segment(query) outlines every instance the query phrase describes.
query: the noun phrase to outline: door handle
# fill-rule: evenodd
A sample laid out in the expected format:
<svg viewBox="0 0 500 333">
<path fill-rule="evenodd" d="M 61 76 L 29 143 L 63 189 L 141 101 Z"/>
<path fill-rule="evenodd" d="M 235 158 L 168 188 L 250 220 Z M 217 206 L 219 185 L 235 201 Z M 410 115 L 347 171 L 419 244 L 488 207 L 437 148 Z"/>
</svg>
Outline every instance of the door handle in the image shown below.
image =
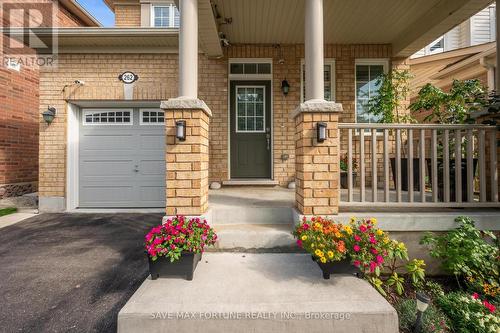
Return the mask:
<svg viewBox="0 0 500 333">
<path fill-rule="evenodd" d="M 134 173 L 135 171 L 136 173 L 140 171 L 139 170 L 138 165 L 135 165 L 134 169 Z"/>
</svg>

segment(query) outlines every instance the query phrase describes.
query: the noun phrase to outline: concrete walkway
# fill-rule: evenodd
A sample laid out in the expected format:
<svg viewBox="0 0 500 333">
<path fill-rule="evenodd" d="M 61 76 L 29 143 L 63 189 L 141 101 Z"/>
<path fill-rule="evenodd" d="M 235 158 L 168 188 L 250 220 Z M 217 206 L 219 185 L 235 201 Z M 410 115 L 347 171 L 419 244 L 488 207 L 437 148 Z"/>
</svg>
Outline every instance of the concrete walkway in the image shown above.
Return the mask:
<svg viewBox="0 0 500 333">
<path fill-rule="evenodd" d="M 6 227 L 17 223 L 32 217 L 36 216 L 37 215 L 33 213 L 23 212 L 18 212 L 20 213 L 15 213 L 7 215 L 0 217 L 0 229 L 4 228 Z"/>
<path fill-rule="evenodd" d="M 319 267 L 306 254 L 253 254 L 231 253 L 209 253 L 204 255 L 196 270 L 194 280 L 170 279 L 146 280 L 118 314 L 118 333 L 149 332 L 163 332 L 190 333 L 194 332 L 215 333 L 236 332 L 240 333 L 293 332 L 324 333 L 329 332 L 342 333 L 353 332 L 394 333 L 398 332 L 398 319 L 395 311 L 385 299 L 365 281 L 352 276 L 332 276 L 330 280 L 323 280 Z"/>
</svg>

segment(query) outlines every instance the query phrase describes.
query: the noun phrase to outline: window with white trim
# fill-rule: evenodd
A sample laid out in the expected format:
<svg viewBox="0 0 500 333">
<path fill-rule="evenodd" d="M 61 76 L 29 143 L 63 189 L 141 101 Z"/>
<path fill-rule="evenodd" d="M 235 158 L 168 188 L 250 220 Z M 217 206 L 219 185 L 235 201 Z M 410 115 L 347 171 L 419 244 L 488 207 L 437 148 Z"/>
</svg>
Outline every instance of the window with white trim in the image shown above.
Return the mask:
<svg viewBox="0 0 500 333">
<path fill-rule="evenodd" d="M 175 28 L 179 28 L 180 24 L 180 14 L 176 6 L 172 4 L 166 5 L 152 5 L 151 21 L 151 25 L 154 27 Z"/>
<path fill-rule="evenodd" d="M 236 132 L 265 132 L 265 112 L 264 108 L 265 102 L 265 86 L 236 86 L 236 98 L 237 102 L 236 109 Z"/>
<path fill-rule="evenodd" d="M 368 107 L 370 99 L 378 94 L 380 86 L 378 79 L 382 74 L 387 73 L 388 63 L 386 60 L 382 60 L 378 61 L 374 60 L 357 60 L 355 67 L 355 85 L 356 107 L 356 122 L 361 123 L 376 123 L 380 121 L 380 116 L 376 116 L 368 113 Z"/>
<path fill-rule="evenodd" d="M 335 101 L 335 59 L 324 59 L 324 96 L 325 100 L 330 101 Z M 305 72 L 305 63 L 302 58 L 301 65 L 301 101 L 305 101 L 305 83 L 306 79 Z"/>
<path fill-rule="evenodd" d="M 164 123 L 164 111 L 162 111 L 154 109 L 149 109 L 145 110 L 141 110 L 140 113 L 140 120 L 141 118 L 140 124 L 143 125 L 163 125 Z"/>
<path fill-rule="evenodd" d="M 86 110 L 83 113 L 83 124 L 86 125 L 130 125 L 133 123 L 132 116 L 132 110 Z"/>
</svg>

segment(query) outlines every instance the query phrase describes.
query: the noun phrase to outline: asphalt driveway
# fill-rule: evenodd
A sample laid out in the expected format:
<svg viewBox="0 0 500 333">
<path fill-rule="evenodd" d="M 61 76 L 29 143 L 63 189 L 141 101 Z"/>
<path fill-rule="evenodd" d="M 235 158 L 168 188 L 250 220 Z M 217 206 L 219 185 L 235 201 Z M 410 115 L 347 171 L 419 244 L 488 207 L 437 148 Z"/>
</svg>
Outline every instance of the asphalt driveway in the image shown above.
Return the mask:
<svg viewBox="0 0 500 333">
<path fill-rule="evenodd" d="M 13 225 L 0 229 L 0 332 L 115 332 L 118 312 L 147 276 L 147 261 L 142 251 L 143 237 L 150 227 L 161 223 L 162 214 L 43 214 Z"/>
</svg>

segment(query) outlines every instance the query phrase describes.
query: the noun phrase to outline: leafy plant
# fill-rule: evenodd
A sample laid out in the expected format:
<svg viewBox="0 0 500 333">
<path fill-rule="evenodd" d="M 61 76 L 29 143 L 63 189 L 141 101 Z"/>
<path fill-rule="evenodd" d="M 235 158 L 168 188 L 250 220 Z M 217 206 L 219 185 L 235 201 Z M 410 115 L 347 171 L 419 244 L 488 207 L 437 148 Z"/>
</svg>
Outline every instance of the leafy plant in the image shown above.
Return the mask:
<svg viewBox="0 0 500 333">
<path fill-rule="evenodd" d="M 453 331 L 457 333 L 495 333 L 500 331 L 500 317 L 498 311 L 494 305 L 485 300 L 482 301 L 477 294 L 471 296 L 461 292 L 452 292 L 437 298 L 437 303 L 445 314 L 449 317 Z"/>
<path fill-rule="evenodd" d="M 346 252 L 346 248 L 341 231 L 342 225 L 330 220 L 319 217 L 314 217 L 310 220 L 304 219 L 304 221 L 295 228 L 293 234 L 297 239 L 297 244 L 311 254 L 316 259 L 323 263 L 337 261 L 344 259 Z"/>
<path fill-rule="evenodd" d="M 500 289 L 499 285 L 500 277 L 499 273 L 500 263 L 499 243 L 495 235 L 491 232 L 478 230 L 471 219 L 467 217 L 462 216 L 454 220 L 460 225 L 455 229 L 450 231 L 443 235 L 437 236 L 431 233 L 426 234 L 421 240 L 421 244 L 427 245 L 430 249 L 430 253 L 432 257 L 440 259 L 442 266 L 445 271 L 454 275 L 458 281 L 465 281 L 468 287 L 475 291 L 481 292 L 489 296 L 494 297 L 500 293 Z"/>
<path fill-rule="evenodd" d="M 473 122 L 470 114 L 481 109 L 487 104 L 487 95 L 486 90 L 482 84 L 477 78 L 470 80 L 453 80 L 451 88 L 449 92 L 445 92 L 441 89 L 429 83 L 422 87 L 418 94 L 417 99 L 410 105 L 410 109 L 413 113 L 424 112 L 430 112 L 430 114 L 424 118 L 424 121 L 430 121 L 442 124 L 463 124 Z"/>
<path fill-rule="evenodd" d="M 347 172 L 348 170 L 348 156 L 347 154 L 343 154 L 340 159 L 340 167 L 341 171 Z M 357 167 L 357 164 L 356 159 L 352 159 L 352 168 L 353 172 L 356 171 Z"/>
<path fill-rule="evenodd" d="M 9 207 L 5 208 L 0 208 L 0 217 L 3 216 L 11 214 L 17 212 L 17 208 L 13 207 Z"/>
<path fill-rule="evenodd" d="M 440 333 L 451 332 L 449 320 L 443 312 L 433 304 L 430 304 L 427 310 L 424 312 L 422 320 L 422 333 Z M 416 302 L 414 299 L 405 299 L 395 304 L 395 308 L 398 313 L 400 330 L 404 332 L 413 332 L 413 325 L 415 324 L 417 315 Z"/>
<path fill-rule="evenodd" d="M 201 220 L 198 218 L 192 218 L 188 220 L 183 216 L 177 216 L 168 220 L 164 224 L 152 228 L 150 232 L 145 236 L 145 249 L 150 258 L 154 261 L 163 256 L 169 257 L 171 262 L 178 260 L 181 256 L 182 252 L 186 252 L 199 253 L 204 251 L 205 246 L 214 245 L 217 239 L 217 236 L 212 228 L 208 224 L 206 220 Z"/>
<path fill-rule="evenodd" d="M 368 113 L 380 117 L 379 123 L 402 123 L 415 122 L 411 115 L 405 113 L 401 114 L 402 109 L 404 108 L 402 102 L 406 100 L 410 91 L 409 86 L 410 79 L 413 77 L 408 70 L 400 70 L 394 69 L 390 72 L 379 76 L 375 84 L 380 87 L 378 91 L 368 102 Z"/>
</svg>

